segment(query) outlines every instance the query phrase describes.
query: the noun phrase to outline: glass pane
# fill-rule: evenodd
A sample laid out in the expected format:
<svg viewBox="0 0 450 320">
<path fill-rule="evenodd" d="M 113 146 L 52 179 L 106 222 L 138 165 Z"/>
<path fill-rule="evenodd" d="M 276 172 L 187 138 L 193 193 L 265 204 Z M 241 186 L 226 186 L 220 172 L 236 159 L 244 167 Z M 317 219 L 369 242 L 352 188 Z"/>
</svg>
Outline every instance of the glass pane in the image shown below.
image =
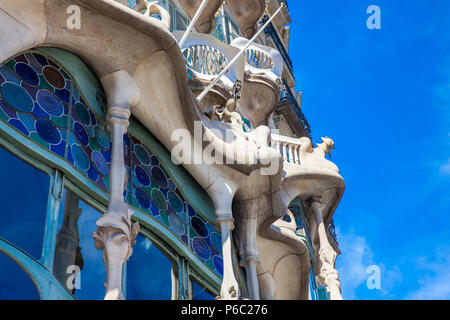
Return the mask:
<svg viewBox="0 0 450 320">
<path fill-rule="evenodd" d="M 0 252 L 0 300 L 40 300 L 40 296 L 33 282 L 23 270 L 10 258 L 4 254 Z"/>
<path fill-rule="evenodd" d="M 151 241 L 142 235 L 138 235 L 137 239 L 137 243 L 133 249 L 133 254 L 127 263 L 127 285 L 126 300 L 170 300 L 172 297 L 172 279 L 171 275 L 172 263 Z"/>
<path fill-rule="evenodd" d="M 0 157 L 2 165 L 0 165 L 0 185 L 3 186 L 0 195 L 0 199 L 2 206 L 0 213 L 0 236 L 10 242 L 19 247 L 38 260 L 41 256 L 46 217 L 46 213 L 49 190 L 49 176 L 31 166 L 19 158 L 10 153 L 2 147 L 0 147 Z"/>
<path fill-rule="evenodd" d="M 192 279 L 193 296 L 193 300 L 215 300 L 215 297 L 212 295 L 204 288 L 195 281 L 193 280 Z"/>
<path fill-rule="evenodd" d="M 57 239 L 55 253 L 54 270 L 54 274 L 66 290 L 80 300 L 91 300 L 104 299 L 105 293 L 106 270 L 102 258 L 102 251 L 95 248 L 94 241 L 92 233 L 97 230 L 96 221 L 100 218 L 102 214 L 90 206 L 71 191 L 66 188 L 64 196 L 64 204 L 60 213 Z"/>
</svg>

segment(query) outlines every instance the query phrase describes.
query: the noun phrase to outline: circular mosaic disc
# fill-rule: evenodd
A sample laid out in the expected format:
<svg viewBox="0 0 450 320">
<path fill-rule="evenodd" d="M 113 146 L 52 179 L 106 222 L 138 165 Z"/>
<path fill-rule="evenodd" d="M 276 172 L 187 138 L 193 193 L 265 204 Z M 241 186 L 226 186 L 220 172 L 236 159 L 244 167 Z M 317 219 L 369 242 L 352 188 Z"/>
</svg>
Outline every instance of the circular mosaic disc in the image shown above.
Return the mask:
<svg viewBox="0 0 450 320">
<path fill-rule="evenodd" d="M 76 144 L 73 144 L 71 148 L 72 151 L 72 155 L 75 162 L 79 167 L 82 170 L 86 170 L 89 168 L 90 164 L 89 160 L 86 154 L 80 146 Z"/>
<path fill-rule="evenodd" d="M 199 238 L 194 238 L 192 242 L 192 246 L 194 251 L 198 256 L 204 260 L 206 260 L 210 258 L 211 254 L 210 248 L 207 246 L 206 242 Z"/>
<path fill-rule="evenodd" d="M 217 271 L 221 274 L 223 274 L 223 262 L 222 258 L 218 256 L 214 256 L 213 259 L 213 263 Z"/>
<path fill-rule="evenodd" d="M 91 123 L 91 118 L 89 113 L 86 107 L 83 103 L 79 102 L 78 101 L 75 105 L 75 112 L 81 122 L 85 125 L 89 126 Z"/>
<path fill-rule="evenodd" d="M 39 84 L 39 78 L 36 72 L 32 67 L 27 64 L 20 62 L 15 65 L 15 70 L 22 80 L 28 84 L 32 86 L 38 86 Z"/>
<path fill-rule="evenodd" d="M 221 235 L 218 234 L 214 232 L 214 233 L 211 234 L 210 239 L 212 245 L 220 252 L 221 250 L 222 244 Z"/>
<path fill-rule="evenodd" d="M 178 215 L 172 212 L 171 214 L 170 212 L 168 217 L 170 225 L 174 231 L 176 233 L 180 236 L 184 234 L 185 232 L 185 227 L 182 220 L 178 217 Z"/>
<path fill-rule="evenodd" d="M 150 155 L 144 147 L 140 145 L 135 145 L 134 149 L 136 156 L 141 162 L 144 166 L 146 166 L 150 165 L 151 161 Z"/>
<path fill-rule="evenodd" d="M 1 94 L 6 103 L 11 107 L 15 109 L 20 112 L 31 112 L 34 107 L 34 103 L 31 97 L 25 89 L 13 83 L 5 82 L 1 87 Z"/>
<path fill-rule="evenodd" d="M 109 149 L 109 138 L 107 134 L 103 128 L 101 126 L 97 125 L 94 128 L 94 130 L 95 138 L 97 142 L 102 149 L 107 150 Z"/>
<path fill-rule="evenodd" d="M 193 217 L 191 220 L 191 225 L 195 231 L 199 236 L 204 237 L 204 238 L 208 236 L 208 230 L 205 224 L 201 219 L 197 217 Z"/>
<path fill-rule="evenodd" d="M 50 144 L 52 144 L 56 145 L 60 143 L 62 138 L 60 132 L 52 122 L 46 119 L 38 119 L 35 123 L 36 130 L 38 134 L 42 139 Z"/>
<path fill-rule="evenodd" d="M 168 200 L 170 205 L 173 209 L 179 213 L 185 212 L 184 211 L 184 204 L 180 198 L 175 193 L 171 192 L 169 192 L 168 195 Z"/>
<path fill-rule="evenodd" d="M 99 173 L 103 176 L 107 176 L 109 171 L 108 166 L 106 160 L 103 155 L 99 151 L 95 150 L 91 153 L 91 159 L 94 164 L 95 167 Z"/>
<path fill-rule="evenodd" d="M 141 185 L 146 186 L 150 186 L 151 184 L 151 180 L 147 172 L 143 168 L 139 166 L 135 166 L 134 172 L 135 172 L 137 179 Z"/>
<path fill-rule="evenodd" d="M 149 209 L 151 205 L 151 203 L 150 199 L 145 191 L 136 188 L 134 192 L 135 192 L 135 196 L 140 206 L 146 209 Z"/>
<path fill-rule="evenodd" d="M 65 86 L 65 80 L 62 74 L 55 68 L 51 66 L 46 66 L 43 70 L 43 75 L 47 82 L 57 89 L 63 89 Z"/>
<path fill-rule="evenodd" d="M 87 146 L 89 143 L 89 137 L 88 133 L 82 124 L 78 122 L 74 122 L 73 129 L 76 136 L 79 141 L 83 146 Z"/>
<path fill-rule="evenodd" d="M 157 167 L 153 167 L 151 171 L 151 173 L 152 177 L 157 184 L 162 188 L 166 189 L 168 187 L 168 183 L 167 178 L 161 168 Z"/>
<path fill-rule="evenodd" d="M 157 189 L 152 189 L 151 196 L 152 199 L 156 206 L 160 209 L 164 211 L 168 210 L 167 209 L 167 203 L 165 198 L 161 191 Z"/>
<path fill-rule="evenodd" d="M 64 109 L 63 105 L 57 96 L 50 92 L 51 91 L 43 90 L 39 90 L 37 94 L 36 99 L 43 110 L 47 113 L 52 116 L 59 117 L 64 113 Z"/>
</svg>

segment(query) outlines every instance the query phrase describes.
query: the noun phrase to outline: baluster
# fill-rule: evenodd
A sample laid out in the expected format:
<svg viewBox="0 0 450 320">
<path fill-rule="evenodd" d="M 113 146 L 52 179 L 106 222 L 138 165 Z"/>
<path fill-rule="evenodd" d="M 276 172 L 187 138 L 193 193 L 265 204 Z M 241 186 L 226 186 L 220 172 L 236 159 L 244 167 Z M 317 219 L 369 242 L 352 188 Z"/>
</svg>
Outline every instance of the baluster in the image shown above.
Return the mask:
<svg viewBox="0 0 450 320">
<path fill-rule="evenodd" d="M 198 46 L 194 46 L 194 57 L 195 59 L 194 64 L 195 68 L 194 70 L 198 72 L 200 70 L 199 68 L 200 58 L 199 54 L 199 50 Z"/>
<path fill-rule="evenodd" d="M 283 153 L 282 151 L 283 160 L 287 161 L 286 146 L 286 145 L 283 141 L 282 143 L 282 147 Z"/>
<path fill-rule="evenodd" d="M 291 144 L 289 145 L 289 149 L 288 158 L 290 163 L 294 163 L 293 149 L 293 145 Z"/>
<path fill-rule="evenodd" d="M 295 145 L 294 143 L 292 150 L 293 163 L 297 163 L 298 157 L 297 158 L 297 153 L 298 145 Z"/>
</svg>

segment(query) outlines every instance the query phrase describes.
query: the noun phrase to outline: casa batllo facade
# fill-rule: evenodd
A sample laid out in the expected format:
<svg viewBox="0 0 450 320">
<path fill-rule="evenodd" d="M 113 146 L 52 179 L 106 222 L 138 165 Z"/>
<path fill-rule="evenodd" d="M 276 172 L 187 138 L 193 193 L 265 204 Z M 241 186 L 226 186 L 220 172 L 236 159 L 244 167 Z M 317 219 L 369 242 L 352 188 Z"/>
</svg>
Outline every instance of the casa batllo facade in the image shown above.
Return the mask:
<svg viewBox="0 0 450 320">
<path fill-rule="evenodd" d="M 153 2 L 126 0 L 1 0 L 0 5 L 0 138 L 2 193 L 0 220 L 0 299 L 139 299 L 316 300 L 341 299 L 339 276 L 334 266 L 339 250 L 332 217 L 346 186 L 337 167 L 325 157 L 335 145 L 331 138 L 322 138 L 322 143 L 313 146 L 310 127 L 301 109 L 301 94 L 294 91 L 295 79 L 289 53 L 289 10 L 285 0 L 238 0 L 162 0 Z M 208 149 L 214 160 L 206 161 L 203 157 Z M 194 29 L 186 34 L 191 21 Z"/>
</svg>

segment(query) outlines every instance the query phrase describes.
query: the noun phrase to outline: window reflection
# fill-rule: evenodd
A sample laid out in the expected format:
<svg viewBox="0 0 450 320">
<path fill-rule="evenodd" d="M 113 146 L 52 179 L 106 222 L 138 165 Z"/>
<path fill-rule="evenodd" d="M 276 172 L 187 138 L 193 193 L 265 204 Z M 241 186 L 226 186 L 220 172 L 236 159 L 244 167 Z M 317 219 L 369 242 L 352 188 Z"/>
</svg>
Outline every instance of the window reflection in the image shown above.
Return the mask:
<svg viewBox="0 0 450 320">
<path fill-rule="evenodd" d="M 0 213 L 0 236 L 10 242 L 19 247 L 35 258 L 40 259 L 42 252 L 42 248 L 46 217 L 46 213 L 49 190 L 49 176 L 28 164 L 21 159 L 13 155 L 2 147 L 0 147 L 0 156 L 3 164 L 0 168 L 0 183 L 3 187 L 0 194 L 0 200 L 2 205 L 2 209 Z"/>
<path fill-rule="evenodd" d="M 192 286 L 193 300 L 215 300 L 215 297 L 212 295 L 203 287 L 194 280 L 192 280 Z"/>
<path fill-rule="evenodd" d="M 66 188 L 64 196 L 64 205 L 61 211 L 55 250 L 55 258 L 53 271 L 55 276 L 66 290 L 78 299 L 85 300 L 90 300 L 103 299 L 105 294 L 104 282 L 106 281 L 106 272 L 102 257 L 102 251 L 96 249 L 92 237 L 92 233 L 97 230 L 96 221 L 100 218 L 102 214 L 90 206 L 74 193 Z"/>
<path fill-rule="evenodd" d="M 127 263 L 127 281 L 126 300 L 170 300 L 172 297 L 172 278 L 171 274 L 172 266 L 172 262 L 147 238 L 141 235 L 138 235 L 136 244 L 133 249 L 133 254 Z"/>
<path fill-rule="evenodd" d="M 40 298 L 38 291 L 33 282 L 23 270 L 11 258 L 0 252 L 0 300 L 39 300 Z"/>
</svg>

